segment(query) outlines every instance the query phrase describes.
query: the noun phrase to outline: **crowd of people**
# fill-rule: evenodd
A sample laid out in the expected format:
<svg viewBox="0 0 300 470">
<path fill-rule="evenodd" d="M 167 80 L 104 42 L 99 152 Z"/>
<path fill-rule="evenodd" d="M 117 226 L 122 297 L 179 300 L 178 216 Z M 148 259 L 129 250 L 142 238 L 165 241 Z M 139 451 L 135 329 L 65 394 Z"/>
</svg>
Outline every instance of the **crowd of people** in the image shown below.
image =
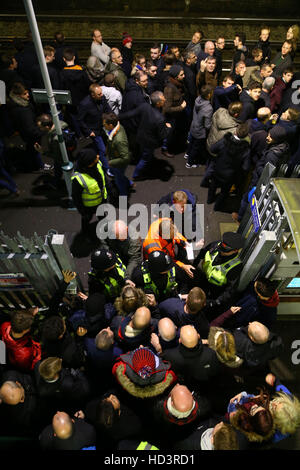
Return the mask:
<svg viewBox="0 0 300 470">
<path fill-rule="evenodd" d="M 201 235 L 189 230 L 197 225 L 197 196 L 188 189 L 175 188 L 158 202 L 170 207 L 170 213 L 157 213 L 144 240 L 134 234 L 122 220 L 109 221 L 106 228 L 108 235 L 91 254 L 91 270 L 88 275 L 88 291 L 71 296 L 66 294 L 67 287 L 76 277 L 76 273 L 64 270 L 62 282 L 45 309 L 34 308 L 0 313 L 0 338 L 6 345 L 6 364 L 0 366 L 0 438 L 29 439 L 33 445 L 44 450 L 229 450 L 272 448 L 295 432 L 300 424 L 300 401 L 271 371 L 270 362 L 283 353 L 283 339 L 274 332 L 279 301 L 276 282 L 259 276 L 241 293 L 237 289 L 243 265 L 239 255 L 246 240 L 237 232 L 225 232 L 221 239 L 205 245 Z M 166 159 L 179 158 L 181 152 L 191 173 L 200 165 L 206 166 L 201 186 L 208 188 L 207 203 L 222 212 L 227 195 L 233 191 L 241 198 L 240 210 L 232 216 L 240 222 L 247 206 L 248 194 L 256 185 L 268 161 L 278 168 L 287 163 L 286 177 L 291 176 L 300 156 L 298 89 L 293 87 L 298 73 L 294 66 L 299 28 L 294 24 L 289 29 L 279 52 L 274 55 L 269 40 L 271 32 L 267 25 L 261 28 L 256 46 L 249 52 L 244 32 L 235 33 L 231 72 L 224 72 L 222 59 L 226 38 L 203 42 L 203 31 L 196 31 L 183 51 L 175 43 L 163 49 L 156 43 L 151 45 L 148 56 L 132 53 L 133 37 L 124 32 L 120 48 L 108 47 L 98 29 L 92 32 L 91 54 L 84 66 L 61 32 L 56 34 L 54 44 L 44 46 L 44 54 L 53 90 L 70 90 L 72 103 L 58 108 L 67 149 L 75 165 L 72 180 L 72 199 L 82 218 L 81 230 L 88 238 L 91 234 L 91 221 L 99 206 L 106 202 L 117 204 L 115 196 L 128 196 L 136 187 L 135 181 L 147 180 L 155 164 L 154 155 L 158 148 Z M 0 76 L 6 85 L 7 101 L 0 106 L 1 185 L 17 198 L 20 193 L 10 171 L 50 173 L 52 186 L 56 190 L 64 185 L 59 141 L 48 105 L 34 103 L 31 88 L 44 88 L 33 44 L 29 37 L 25 44 L 14 43 L 18 52 L 2 54 Z M 21 154 L 8 148 L 5 142 L 16 134 L 25 142 Z M 187 248 L 192 241 L 199 252 L 193 261 L 189 258 Z M 131 179 L 125 174 L 130 163 L 136 165 Z M 179 214 L 184 220 L 179 231 L 174 221 Z M 53 166 L 44 162 L 44 156 L 52 158 Z"/>
</svg>

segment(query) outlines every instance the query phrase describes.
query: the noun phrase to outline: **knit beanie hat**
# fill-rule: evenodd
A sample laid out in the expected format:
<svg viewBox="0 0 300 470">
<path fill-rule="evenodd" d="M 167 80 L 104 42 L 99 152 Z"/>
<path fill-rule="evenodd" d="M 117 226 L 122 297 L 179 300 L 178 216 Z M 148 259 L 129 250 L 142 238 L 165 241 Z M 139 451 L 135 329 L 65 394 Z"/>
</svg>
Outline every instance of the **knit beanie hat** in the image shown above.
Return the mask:
<svg viewBox="0 0 300 470">
<path fill-rule="evenodd" d="M 122 42 L 124 46 L 128 43 L 133 41 L 132 37 L 128 34 L 130 33 L 124 32 L 123 33 L 123 40 Z"/>
<path fill-rule="evenodd" d="M 183 69 L 180 65 L 176 64 L 172 65 L 172 66 L 169 71 L 169 75 L 174 78 L 176 78 Z"/>
<path fill-rule="evenodd" d="M 243 247 L 245 243 L 245 239 L 241 234 L 234 232 L 225 232 L 223 235 L 221 244 L 220 249 L 224 252 L 228 252 L 234 250 L 238 250 L 242 248 L 244 248 Z"/>
<path fill-rule="evenodd" d="M 269 133 L 272 139 L 275 143 L 280 143 L 285 141 L 287 137 L 287 135 L 286 131 L 283 127 L 279 125 L 275 125 L 272 129 L 270 129 Z"/>
</svg>

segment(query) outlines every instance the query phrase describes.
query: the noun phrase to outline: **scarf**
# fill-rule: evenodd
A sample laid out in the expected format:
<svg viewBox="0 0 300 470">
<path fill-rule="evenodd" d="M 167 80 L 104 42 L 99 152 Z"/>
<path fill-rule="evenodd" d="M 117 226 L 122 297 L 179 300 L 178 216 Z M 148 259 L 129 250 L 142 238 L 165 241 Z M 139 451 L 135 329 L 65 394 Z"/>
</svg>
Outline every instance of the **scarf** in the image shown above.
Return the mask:
<svg viewBox="0 0 300 470">
<path fill-rule="evenodd" d="M 279 303 L 279 296 L 278 291 L 275 291 L 275 292 L 272 297 L 267 300 L 260 300 L 263 305 L 267 307 L 277 307 Z"/>
<path fill-rule="evenodd" d="M 171 399 L 171 397 L 169 397 L 167 401 L 167 407 L 170 413 L 174 416 L 179 419 L 186 418 L 189 416 L 195 407 L 195 401 L 193 401 L 193 405 L 191 409 L 185 412 L 180 412 L 172 406 Z"/>
</svg>

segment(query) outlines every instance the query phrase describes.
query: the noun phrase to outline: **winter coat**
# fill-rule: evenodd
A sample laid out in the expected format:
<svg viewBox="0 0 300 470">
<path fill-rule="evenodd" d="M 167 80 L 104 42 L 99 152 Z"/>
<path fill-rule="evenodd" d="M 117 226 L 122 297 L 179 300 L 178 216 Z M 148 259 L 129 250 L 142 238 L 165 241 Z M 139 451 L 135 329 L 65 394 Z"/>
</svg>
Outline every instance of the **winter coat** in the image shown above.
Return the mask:
<svg viewBox="0 0 300 470">
<path fill-rule="evenodd" d="M 280 166 L 288 161 L 290 154 L 289 146 L 287 142 L 281 142 L 283 143 L 269 145 L 263 152 L 260 159 L 258 161 L 253 173 L 252 178 L 250 185 L 250 189 L 251 188 L 256 185 L 262 173 L 264 168 L 268 162 L 275 166 L 278 170 Z"/>
<path fill-rule="evenodd" d="M 245 88 L 240 95 L 240 100 L 243 104 L 243 108 L 239 118 L 242 122 L 246 122 L 248 119 L 252 119 L 256 117 L 257 110 L 261 107 L 261 102 L 259 98 L 256 102 L 250 95 Z"/>
<path fill-rule="evenodd" d="M 96 432 L 94 427 L 89 424 L 83 419 L 77 418 L 73 418 L 73 432 L 71 436 L 67 439 L 61 439 L 54 435 L 53 430 L 52 423 L 44 428 L 39 437 L 40 446 L 42 450 L 54 451 L 57 450 L 64 450 L 68 451 L 73 450 L 80 450 L 84 447 L 92 446 L 96 444 Z"/>
<path fill-rule="evenodd" d="M 97 348 L 95 342 L 95 338 L 84 338 L 84 348 L 86 353 L 88 365 L 91 365 L 92 370 L 100 372 L 101 371 L 107 370 L 111 371 L 112 366 L 116 358 L 123 354 L 123 350 L 119 346 L 117 343 L 114 343 L 110 349 L 106 350 L 101 350 Z"/>
<path fill-rule="evenodd" d="M 199 342 L 195 348 L 186 348 L 181 342 L 178 347 L 173 349 L 163 351 L 162 356 L 165 359 L 171 362 L 172 368 L 176 374 L 180 373 L 187 379 L 192 379 L 201 382 L 207 382 L 219 373 L 220 365 L 215 352 L 206 346 Z"/>
<path fill-rule="evenodd" d="M 61 72 L 60 78 L 61 80 L 61 85 L 63 90 L 69 90 L 71 94 L 72 102 L 72 107 L 78 106 L 81 101 L 88 95 L 90 82 L 88 77 L 86 73 L 83 68 L 79 65 L 73 65 L 71 66 L 65 66 Z"/>
<path fill-rule="evenodd" d="M 102 117 L 103 113 L 111 113 L 112 111 L 104 95 L 99 101 L 95 101 L 89 94 L 79 103 L 78 108 L 77 118 L 82 132 L 84 136 L 88 137 L 92 131 L 97 135 L 100 135 L 102 131 Z"/>
<path fill-rule="evenodd" d="M 255 47 L 255 48 L 259 48 L 262 49 L 263 53 L 263 60 L 268 63 L 270 62 L 272 53 L 270 45 L 269 40 L 263 41 L 260 39 L 257 43 Z"/>
<path fill-rule="evenodd" d="M 205 139 L 210 129 L 212 122 L 213 109 L 210 101 L 206 100 L 200 96 L 196 99 L 193 111 L 193 118 L 190 129 L 190 132 L 193 137 L 197 139 Z"/>
<path fill-rule="evenodd" d="M 123 70 L 121 66 L 110 61 L 106 66 L 104 71 L 106 76 L 109 72 L 113 74 L 115 78 L 114 83 L 115 83 L 115 87 L 122 93 L 124 93 L 126 85 L 127 79 L 126 75 Z"/>
<path fill-rule="evenodd" d="M 169 132 L 169 129 L 166 125 L 165 118 L 158 108 L 155 107 L 144 101 L 135 108 L 119 115 L 120 119 L 125 128 L 131 128 L 131 123 L 137 126 L 137 131 L 136 136 L 140 149 L 144 149 L 144 148 L 153 150 L 161 145 L 163 141 L 167 136 Z"/>
<path fill-rule="evenodd" d="M 14 94 L 15 93 L 10 92 L 9 99 L 7 107 L 15 130 L 19 132 L 21 137 L 26 143 L 33 144 L 40 141 L 42 133 L 36 124 L 36 115 L 32 104 L 28 101 L 23 99 L 19 96 Z"/>
<path fill-rule="evenodd" d="M 0 327 L 0 336 L 2 340 L 5 344 L 6 348 L 8 363 L 13 367 L 20 370 L 29 372 L 33 370 L 35 365 L 41 358 L 41 346 L 39 342 L 34 341 L 28 333 L 18 339 L 14 339 L 11 334 L 11 322 L 4 322 Z"/>
<path fill-rule="evenodd" d="M 230 115 L 227 109 L 223 108 L 219 108 L 213 115 L 212 119 L 212 123 L 209 134 L 207 140 L 207 144 L 209 151 L 211 146 L 220 140 L 227 132 L 234 133 L 240 122 L 235 118 Z"/>
<path fill-rule="evenodd" d="M 122 114 L 134 110 L 142 104 L 146 103 L 149 104 L 151 103 L 149 96 L 143 88 L 136 83 L 134 79 L 129 79 L 126 84 L 125 90 L 123 94 L 122 106 L 120 116 L 120 120 Z M 123 120 L 122 123 L 127 132 L 133 133 L 132 132 L 136 133 L 139 126 L 140 122 L 139 116 L 134 115 L 133 117 L 129 117 Z"/>
<path fill-rule="evenodd" d="M 250 367 L 255 367 L 265 365 L 269 360 L 277 358 L 283 351 L 283 343 L 281 337 L 274 333 L 270 332 L 269 340 L 263 344 L 256 344 L 249 338 L 248 333 L 248 327 L 243 327 L 233 330 L 232 332 L 235 338 L 236 350 L 237 355 L 243 359 L 244 359 L 244 365 Z"/>
<path fill-rule="evenodd" d="M 228 182 L 232 181 L 243 171 L 247 172 L 250 168 L 250 148 L 249 141 L 245 139 L 240 139 L 228 132 L 220 141 L 211 146 L 212 153 L 217 155 L 215 165 L 215 177 L 222 182 Z"/>
<path fill-rule="evenodd" d="M 113 168 L 126 168 L 130 162 L 131 157 L 128 145 L 128 141 L 126 133 L 124 127 L 118 123 L 118 125 L 109 133 L 107 143 L 106 150 L 106 154 L 109 161 L 109 165 Z"/>
<path fill-rule="evenodd" d="M 169 77 L 164 89 L 164 93 L 166 100 L 163 110 L 167 120 L 170 118 L 175 117 L 179 114 L 185 110 L 181 106 L 185 98 L 184 91 L 184 87 L 176 80 L 171 77 Z"/>
</svg>

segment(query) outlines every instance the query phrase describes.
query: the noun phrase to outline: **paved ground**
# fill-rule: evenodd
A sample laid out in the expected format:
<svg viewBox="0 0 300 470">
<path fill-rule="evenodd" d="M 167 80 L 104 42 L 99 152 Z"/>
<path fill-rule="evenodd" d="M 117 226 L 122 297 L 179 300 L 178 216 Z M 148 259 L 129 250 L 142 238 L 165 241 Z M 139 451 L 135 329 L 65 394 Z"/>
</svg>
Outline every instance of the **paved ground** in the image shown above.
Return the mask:
<svg viewBox="0 0 300 470">
<path fill-rule="evenodd" d="M 41 175 L 31 174 L 15 174 L 15 179 L 21 191 L 21 195 L 17 200 L 8 195 L 5 190 L 0 190 L 1 228 L 7 235 L 14 236 L 19 230 L 22 235 L 30 237 L 35 233 L 44 236 L 50 229 L 54 229 L 61 233 L 65 233 L 70 246 L 75 257 L 77 269 L 83 283 L 86 287 L 86 274 L 89 269 L 89 255 L 93 247 L 86 240 L 82 240 L 78 233 L 80 228 L 80 215 L 75 211 L 68 210 L 60 196 L 64 194 L 41 185 Z M 225 208 L 226 212 L 213 212 L 213 206 L 206 205 L 207 189 L 200 188 L 200 181 L 204 171 L 204 167 L 193 169 L 186 169 L 183 154 L 179 154 L 173 159 L 163 158 L 158 150 L 154 166 L 154 174 L 152 179 L 136 183 L 136 192 L 131 195 L 130 204 L 143 203 L 149 207 L 167 193 L 176 189 L 188 189 L 198 195 L 198 202 L 204 204 L 204 229 L 205 243 L 218 239 L 224 231 L 237 228 L 231 218 L 231 211 L 235 209 L 237 202 L 233 196 L 228 200 Z M 300 345 L 300 322 L 278 321 L 275 331 L 281 334 L 284 340 L 285 348 L 283 356 L 272 364 L 272 368 L 290 389 L 300 397 L 300 365 L 292 364 L 292 344 L 295 339 L 299 339 Z M 283 441 L 278 445 L 278 449 L 300 449 L 300 431 L 292 437 Z M 127 172 L 128 176 L 132 176 L 133 168 L 131 165 Z M 300 361 L 300 352 L 298 356 Z"/>
</svg>

